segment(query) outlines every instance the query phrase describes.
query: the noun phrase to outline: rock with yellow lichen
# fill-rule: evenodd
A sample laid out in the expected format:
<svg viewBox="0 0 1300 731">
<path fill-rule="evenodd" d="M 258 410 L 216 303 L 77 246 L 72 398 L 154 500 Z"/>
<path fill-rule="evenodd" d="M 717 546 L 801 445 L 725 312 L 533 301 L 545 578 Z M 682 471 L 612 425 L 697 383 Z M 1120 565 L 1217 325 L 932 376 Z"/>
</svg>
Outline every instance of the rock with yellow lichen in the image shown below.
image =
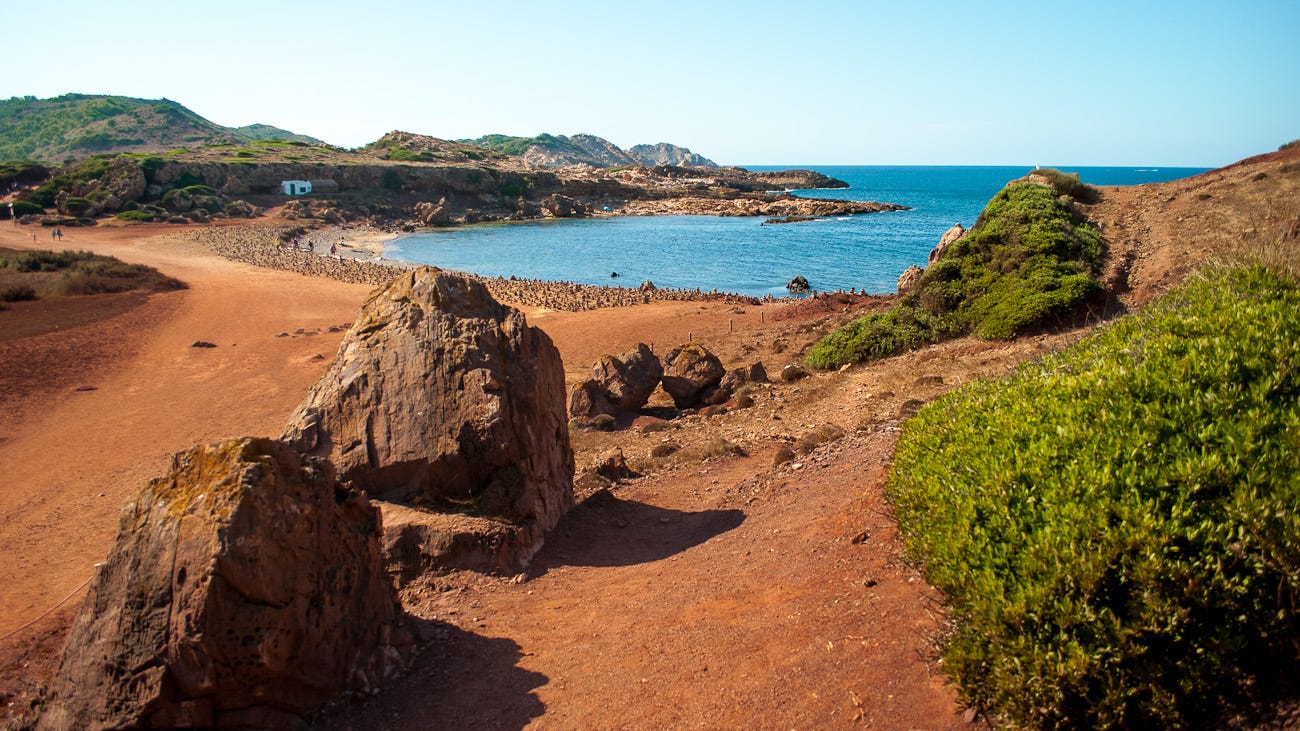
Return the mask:
<svg viewBox="0 0 1300 731">
<path fill-rule="evenodd" d="M 148 483 L 122 507 L 116 543 L 98 572 L 72 630 L 37 729 L 207 727 L 294 728 L 321 703 L 344 691 L 369 692 L 400 665 L 410 639 L 398 624 L 401 611 L 381 559 L 379 513 L 362 494 L 342 489 L 329 462 L 299 455 L 282 442 L 241 437 L 175 454 L 169 473 Z"/>
</svg>

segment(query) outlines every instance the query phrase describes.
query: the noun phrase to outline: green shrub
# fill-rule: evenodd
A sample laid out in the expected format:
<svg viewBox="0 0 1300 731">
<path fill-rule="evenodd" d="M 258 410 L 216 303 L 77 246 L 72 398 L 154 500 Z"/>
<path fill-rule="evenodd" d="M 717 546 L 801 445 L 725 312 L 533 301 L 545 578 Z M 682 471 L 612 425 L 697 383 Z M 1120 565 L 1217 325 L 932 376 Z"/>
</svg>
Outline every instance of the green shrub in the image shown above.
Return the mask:
<svg viewBox="0 0 1300 731">
<path fill-rule="evenodd" d="M 84 214 L 92 208 L 94 204 L 90 201 L 84 198 L 76 197 L 69 197 L 64 200 L 63 209 L 68 213 L 74 216 L 79 216 Z"/>
<path fill-rule="evenodd" d="M 38 296 L 32 287 L 25 285 L 13 285 L 0 290 L 0 301 L 7 302 L 25 301 L 36 300 Z"/>
<path fill-rule="evenodd" d="M 1065 173 L 1053 168 L 1037 168 L 1030 173 L 1046 178 L 1051 184 L 1058 194 L 1068 196 L 1082 202 L 1094 202 L 1097 198 L 1097 190 L 1083 183 L 1077 173 Z"/>
<path fill-rule="evenodd" d="M 115 217 L 120 220 L 135 222 L 152 222 L 159 219 L 158 215 L 152 212 L 145 210 L 133 209 L 135 210 L 128 210 L 117 213 Z"/>
<path fill-rule="evenodd" d="M 942 592 L 957 626 L 945 649 L 945 666 L 960 684 L 966 700 L 1020 726 L 1078 728 L 1168 728 L 1211 726 L 1217 714 L 1273 680 L 1295 677 L 1300 639 L 1300 361 L 1300 287 L 1275 271 L 1256 266 L 1195 280 L 1144 311 L 1100 331 L 1065 352 L 1025 367 L 1002 381 L 975 383 L 939 399 L 907 424 L 897 449 L 888 488 L 911 553 L 925 564 L 926 577 Z"/>
<path fill-rule="evenodd" d="M 16 216 L 31 215 L 39 215 L 45 212 L 44 208 L 35 203 L 23 200 L 16 200 L 12 202 L 13 211 Z"/>
<path fill-rule="evenodd" d="M 925 270 L 917 287 L 889 311 L 872 314 L 848 324 L 822 339 L 811 349 L 806 362 L 816 368 L 834 368 L 849 363 L 885 357 L 947 338 L 972 333 L 984 339 L 1010 339 L 1069 314 L 1101 288 L 1096 276 L 1103 251 L 1102 237 L 1064 205 L 1050 188 L 1027 182 L 1009 184 L 990 201 L 969 233 L 950 246 L 943 257 Z"/>
</svg>

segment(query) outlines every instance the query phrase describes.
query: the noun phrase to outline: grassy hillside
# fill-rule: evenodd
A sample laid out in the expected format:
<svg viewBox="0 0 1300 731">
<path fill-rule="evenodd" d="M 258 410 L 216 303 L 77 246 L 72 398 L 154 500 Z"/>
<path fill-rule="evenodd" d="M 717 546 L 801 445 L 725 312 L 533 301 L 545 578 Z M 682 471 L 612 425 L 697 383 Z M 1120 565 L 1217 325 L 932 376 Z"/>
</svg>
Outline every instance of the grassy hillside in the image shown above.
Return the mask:
<svg viewBox="0 0 1300 731">
<path fill-rule="evenodd" d="M 68 94 L 57 98 L 14 97 L 0 102 L 0 160 L 29 159 L 50 163 L 83 158 L 95 153 L 152 151 L 264 139 L 289 139 L 312 142 L 316 140 L 265 125 L 256 125 L 235 129 L 215 124 L 172 100 L 147 100 L 117 96 Z"/>
<path fill-rule="evenodd" d="M 986 339 L 1009 339 L 1068 313 L 1101 287 L 1096 279 L 1103 250 L 1101 234 L 1085 223 L 1072 207 L 1072 200 L 1054 179 L 1051 186 L 1026 181 L 1009 184 L 992 199 L 968 234 L 951 245 L 941 258 L 926 269 L 918 285 L 889 311 L 869 315 L 833 332 L 813 347 L 807 360 L 813 367 L 826 368 L 888 356 L 947 338 L 970 334 Z M 1061 176 L 1067 182 L 1079 183 L 1076 177 Z M 1075 194 L 1086 193 L 1085 189 L 1071 189 Z"/>
<path fill-rule="evenodd" d="M 945 667 L 960 683 L 967 700 L 1018 726 L 1053 728 L 1155 728 L 1212 727 L 1219 713 L 1297 671 L 1300 583 L 1300 390 L 1300 287 L 1287 275 L 1257 266 L 1197 278 L 1144 311 L 1106 328 L 1059 355 L 1026 366 L 1004 381 L 974 383 L 931 404 L 904 428 L 889 485 L 911 552 L 925 564 L 927 578 L 942 591 L 957 625 L 946 648 Z"/>
</svg>

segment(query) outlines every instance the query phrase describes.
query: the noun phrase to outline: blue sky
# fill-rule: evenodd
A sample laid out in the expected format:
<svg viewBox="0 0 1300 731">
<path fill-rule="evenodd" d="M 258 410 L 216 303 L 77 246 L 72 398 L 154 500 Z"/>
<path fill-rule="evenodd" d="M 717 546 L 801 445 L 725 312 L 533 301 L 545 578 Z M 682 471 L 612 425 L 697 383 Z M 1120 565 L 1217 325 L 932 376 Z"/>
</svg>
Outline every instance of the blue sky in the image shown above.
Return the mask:
<svg viewBox="0 0 1300 731">
<path fill-rule="evenodd" d="M 984 164 L 1220 166 L 1300 137 L 1300 3 L 1294 0 L 1217 2 L 994 2 L 764 2 L 456 2 L 254 2 L 160 3 L 63 0 L 57 4 L 13 3 L 4 12 L 9 70 L 0 80 L 0 98 L 80 92 L 173 99 L 221 125 L 268 123 L 350 148 L 397 129 L 451 139 L 495 132 L 520 135 L 593 133 L 624 146 L 668 140 L 726 164 Z"/>
</svg>

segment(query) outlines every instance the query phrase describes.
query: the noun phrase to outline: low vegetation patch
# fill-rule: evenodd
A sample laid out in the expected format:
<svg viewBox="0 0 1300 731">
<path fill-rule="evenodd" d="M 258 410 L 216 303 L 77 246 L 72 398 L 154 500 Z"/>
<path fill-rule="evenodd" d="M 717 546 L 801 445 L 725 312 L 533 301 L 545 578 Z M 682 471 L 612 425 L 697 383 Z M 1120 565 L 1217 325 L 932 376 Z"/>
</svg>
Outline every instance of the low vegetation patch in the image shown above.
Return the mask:
<svg viewBox="0 0 1300 731">
<path fill-rule="evenodd" d="M 14 292 L 25 292 L 28 296 L 10 297 L 8 301 L 41 297 L 107 293 L 137 290 L 155 292 L 185 288 L 182 282 L 166 276 L 151 267 L 125 263 L 115 258 L 96 255 L 86 251 L 20 251 L 0 249 L 0 291 L 8 296 Z"/>
<path fill-rule="evenodd" d="M 889 311 L 870 314 L 831 333 L 813 346 L 806 361 L 813 367 L 828 369 L 851 363 L 890 356 L 926 344 L 971 333 L 985 339 L 1010 339 L 1069 314 L 1101 288 L 1097 279 L 1103 248 L 1102 236 L 1073 210 L 1070 197 L 1059 194 L 1054 188 L 1025 181 L 1009 184 L 990 201 L 969 233 L 949 247 L 941 259 L 926 269 L 917 286 Z"/>
<path fill-rule="evenodd" d="M 945 647 L 946 666 L 970 702 L 1017 726 L 1079 728 L 1211 728 L 1223 710 L 1257 695 L 1275 681 L 1296 677 L 1300 639 L 1300 509 L 1300 287 L 1283 273 L 1257 265 L 1199 277 L 1147 309 L 1001 381 L 973 383 L 934 402 L 907 425 L 899 443 L 888 487 L 909 547 L 949 605 L 955 628 Z"/>
</svg>

